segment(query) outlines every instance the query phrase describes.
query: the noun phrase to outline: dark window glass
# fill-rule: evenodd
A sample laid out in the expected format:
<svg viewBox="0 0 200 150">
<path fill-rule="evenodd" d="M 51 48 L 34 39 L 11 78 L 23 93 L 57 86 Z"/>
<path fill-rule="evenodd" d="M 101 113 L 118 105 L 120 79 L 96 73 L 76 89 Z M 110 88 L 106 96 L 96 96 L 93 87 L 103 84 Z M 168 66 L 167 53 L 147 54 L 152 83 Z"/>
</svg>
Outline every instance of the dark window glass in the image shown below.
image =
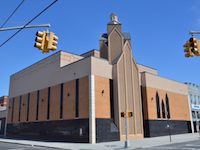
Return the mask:
<svg viewBox="0 0 200 150">
<path fill-rule="evenodd" d="M 30 103 L 30 93 L 28 93 L 27 106 L 27 122 L 29 119 L 29 111 L 30 105 L 29 107 Z"/>
<path fill-rule="evenodd" d="M 162 117 L 165 118 L 166 118 L 165 109 L 165 105 L 162 99 Z"/>
<path fill-rule="evenodd" d="M 47 121 L 50 117 L 50 99 L 51 91 L 51 87 L 48 87 L 48 99 L 47 104 L 48 102 L 47 107 Z"/>
<path fill-rule="evenodd" d="M 75 116 L 78 117 L 79 117 L 79 79 L 76 79 L 76 109 Z"/>
<path fill-rule="evenodd" d="M 169 101 L 167 93 L 166 96 L 166 108 L 167 118 L 170 118 L 170 114 Z"/>
<path fill-rule="evenodd" d="M 37 102 L 36 115 L 36 120 L 38 120 L 39 108 L 39 103 L 40 91 L 38 89 L 37 94 Z"/>
<path fill-rule="evenodd" d="M 161 118 L 160 109 L 160 99 L 158 93 L 156 91 L 156 102 L 157 114 L 157 118 Z"/>
<path fill-rule="evenodd" d="M 22 100 L 22 96 L 20 96 L 19 103 L 19 116 L 18 120 L 20 123 L 21 113 L 21 106 Z"/>
<path fill-rule="evenodd" d="M 15 98 L 13 98 L 12 105 L 12 111 L 11 118 L 11 122 L 13 122 L 14 110 L 15 106 L 14 108 L 15 102 Z"/>
<path fill-rule="evenodd" d="M 62 120 L 63 116 L 63 88 L 64 84 L 62 83 L 60 86 L 60 117 Z"/>
<path fill-rule="evenodd" d="M 110 79 L 110 106 L 111 114 L 111 118 L 114 119 L 114 105 L 113 92 L 113 80 Z"/>
</svg>

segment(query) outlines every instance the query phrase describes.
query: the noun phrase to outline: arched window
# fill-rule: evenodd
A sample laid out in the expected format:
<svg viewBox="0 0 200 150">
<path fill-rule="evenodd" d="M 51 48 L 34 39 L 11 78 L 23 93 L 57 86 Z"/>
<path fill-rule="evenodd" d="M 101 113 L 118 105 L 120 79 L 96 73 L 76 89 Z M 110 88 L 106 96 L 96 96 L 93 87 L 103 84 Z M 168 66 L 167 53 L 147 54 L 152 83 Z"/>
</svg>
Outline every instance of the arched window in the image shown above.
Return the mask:
<svg viewBox="0 0 200 150">
<path fill-rule="evenodd" d="M 167 118 L 170 118 L 170 114 L 169 101 L 167 93 L 166 95 L 166 100 L 165 98 L 166 102 L 166 108 Z"/>
<path fill-rule="evenodd" d="M 157 114 L 157 118 L 161 118 L 160 109 L 160 99 L 157 91 L 156 94 L 156 102 Z"/>
<path fill-rule="evenodd" d="M 165 118 L 166 118 L 165 109 L 165 105 L 163 99 L 162 102 L 162 117 Z"/>
</svg>

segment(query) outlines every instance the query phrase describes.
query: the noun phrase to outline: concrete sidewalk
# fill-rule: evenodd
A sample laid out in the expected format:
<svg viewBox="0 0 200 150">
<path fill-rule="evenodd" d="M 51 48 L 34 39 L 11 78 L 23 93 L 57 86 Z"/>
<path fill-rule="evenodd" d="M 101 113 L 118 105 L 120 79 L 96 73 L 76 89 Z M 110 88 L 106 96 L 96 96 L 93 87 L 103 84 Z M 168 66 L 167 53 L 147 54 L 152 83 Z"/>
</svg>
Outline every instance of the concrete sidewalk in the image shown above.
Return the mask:
<svg viewBox="0 0 200 150">
<path fill-rule="evenodd" d="M 124 142 L 107 142 L 95 144 L 90 144 L 74 143 L 70 143 L 50 142 L 44 142 L 25 140 L 17 140 L 0 138 L 0 142 L 12 143 L 19 144 L 36 146 L 43 147 L 56 148 L 60 149 L 73 150 L 97 150 L 118 150 L 125 149 L 124 146 Z M 189 134 L 173 135 L 172 138 L 172 142 L 170 142 L 169 136 L 165 136 L 152 138 L 146 138 L 142 140 L 138 140 L 130 141 L 130 148 L 127 149 L 138 149 L 150 147 L 155 146 L 165 145 L 175 143 L 179 143 L 183 142 L 196 140 L 200 139 L 199 133 L 194 133 L 196 134 Z"/>
</svg>

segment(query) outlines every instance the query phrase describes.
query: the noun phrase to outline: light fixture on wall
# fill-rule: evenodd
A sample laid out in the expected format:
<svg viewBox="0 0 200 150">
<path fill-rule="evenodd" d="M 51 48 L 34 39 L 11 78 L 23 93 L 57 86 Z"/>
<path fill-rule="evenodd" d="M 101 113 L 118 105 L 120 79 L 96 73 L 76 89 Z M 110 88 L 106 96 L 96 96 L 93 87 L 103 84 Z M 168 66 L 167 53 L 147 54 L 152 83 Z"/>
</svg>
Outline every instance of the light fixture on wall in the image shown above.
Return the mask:
<svg viewBox="0 0 200 150">
<path fill-rule="evenodd" d="M 104 90 L 101 91 L 102 97 L 104 94 Z"/>
</svg>

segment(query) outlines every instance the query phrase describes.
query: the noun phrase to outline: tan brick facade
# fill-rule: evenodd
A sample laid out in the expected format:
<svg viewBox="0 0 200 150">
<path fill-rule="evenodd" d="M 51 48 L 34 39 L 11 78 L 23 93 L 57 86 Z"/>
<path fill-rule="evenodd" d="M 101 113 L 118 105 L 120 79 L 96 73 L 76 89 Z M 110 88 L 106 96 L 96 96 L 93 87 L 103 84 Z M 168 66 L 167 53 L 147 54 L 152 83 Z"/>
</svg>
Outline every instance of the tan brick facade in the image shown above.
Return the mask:
<svg viewBox="0 0 200 150">
<path fill-rule="evenodd" d="M 20 122 L 26 122 L 27 120 L 27 104 L 28 94 L 24 94 L 26 95 L 22 95 L 21 102 L 21 109 Z"/>
<path fill-rule="evenodd" d="M 49 118 L 50 116 L 49 120 L 56 120 L 60 119 L 60 87 L 62 86 L 58 85 L 53 86 L 51 87 L 50 102 L 50 113 Z"/>
<path fill-rule="evenodd" d="M 37 105 L 37 91 L 33 92 L 31 92 L 30 95 L 30 102 L 29 103 L 31 107 L 29 107 L 29 118 L 28 116 L 29 120 L 29 121 L 33 122 L 31 121 L 36 121 L 36 117 Z"/>
<path fill-rule="evenodd" d="M 19 121 L 19 103 L 20 97 L 18 96 L 19 97 L 15 97 L 14 100 L 13 113 L 13 117 L 12 115 L 13 119 L 13 123 L 18 123 Z"/>
<path fill-rule="evenodd" d="M 144 119 L 150 120 L 165 119 L 167 119 L 162 117 L 162 114 L 161 114 L 161 118 L 159 118 L 157 117 L 156 98 L 156 94 L 157 92 L 159 96 L 161 113 L 162 113 L 162 110 L 161 102 L 163 101 L 166 107 L 166 94 L 168 97 L 169 101 L 170 115 L 170 119 L 175 120 L 185 120 L 189 121 L 190 120 L 189 107 L 188 101 L 188 97 L 187 95 L 183 95 L 171 92 L 153 88 L 145 87 L 143 87 L 143 101 L 144 107 L 143 105 L 144 115 Z M 166 113 L 166 110 L 165 111 Z"/>
<path fill-rule="evenodd" d="M 96 114 L 96 118 L 108 118 L 112 117 L 109 115 L 111 115 L 110 108 L 110 90 L 109 79 L 101 77 L 95 76 L 95 101 L 96 99 L 95 104 Z"/>
<path fill-rule="evenodd" d="M 89 116 L 89 82 L 88 77 L 84 77 L 84 78 L 79 79 L 79 118 L 88 118 Z"/>
<path fill-rule="evenodd" d="M 38 119 L 39 121 L 43 121 L 47 120 L 47 110 L 48 96 L 48 88 L 46 88 L 41 90 L 40 89 L 39 98 L 39 104 Z"/>
<path fill-rule="evenodd" d="M 8 119 L 8 123 L 27 122 L 43 121 L 50 120 L 70 119 L 74 119 L 76 118 L 75 113 L 76 115 L 76 80 L 72 80 L 65 83 L 63 83 L 63 98 L 62 113 L 61 110 L 60 102 L 61 98 L 61 84 L 60 84 L 36 91 L 12 98 L 9 104 Z M 88 118 L 89 114 L 89 81 L 87 75 L 86 77 L 80 78 L 78 81 L 79 88 L 78 99 L 78 118 Z M 29 113 L 28 110 L 28 94 L 30 94 L 29 101 Z M 21 98 L 21 106 L 19 106 L 20 102 L 20 96 Z M 13 104 L 13 99 L 14 101 L 14 107 L 12 106 Z M 49 111 L 48 108 L 48 104 L 49 106 Z M 37 114 L 37 110 L 38 108 L 38 112 Z M 108 111 L 107 114 L 109 113 Z M 20 119 L 19 117 L 20 114 Z M 13 122 L 12 120 L 13 117 Z"/>
<path fill-rule="evenodd" d="M 71 81 L 70 81 L 64 84 L 64 91 L 63 95 L 64 93 L 63 100 L 63 119 L 71 119 L 75 118 L 75 111 L 76 107 L 75 103 L 76 97 L 75 98 L 76 92 L 75 94 L 76 90 L 76 87 L 75 80 Z"/>
</svg>

